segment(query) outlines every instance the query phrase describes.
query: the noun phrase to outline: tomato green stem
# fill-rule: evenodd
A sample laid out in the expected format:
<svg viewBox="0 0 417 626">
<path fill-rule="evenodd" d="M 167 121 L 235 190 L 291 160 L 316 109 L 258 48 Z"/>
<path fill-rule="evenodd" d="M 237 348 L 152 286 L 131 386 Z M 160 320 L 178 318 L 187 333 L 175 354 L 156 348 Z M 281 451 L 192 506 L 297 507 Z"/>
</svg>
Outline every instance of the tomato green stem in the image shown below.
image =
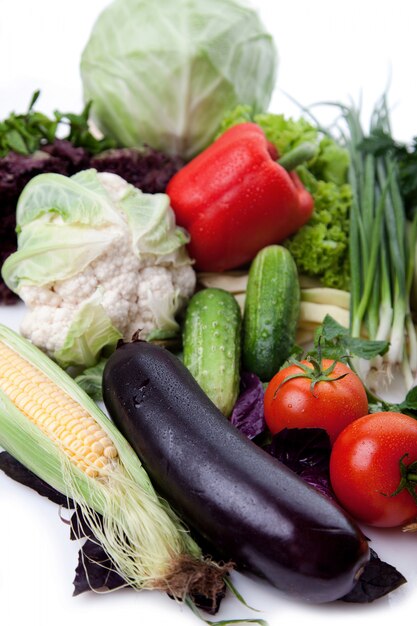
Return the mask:
<svg viewBox="0 0 417 626">
<path fill-rule="evenodd" d="M 399 459 L 399 464 L 400 474 L 401 478 L 398 486 L 393 493 L 387 497 L 394 497 L 406 489 L 411 496 L 417 505 L 417 493 L 416 489 L 417 477 L 417 460 L 410 463 L 411 464 L 406 465 L 403 460 L 404 458 L 408 457 L 408 453 L 406 453 Z"/>
<path fill-rule="evenodd" d="M 290 380 L 298 378 L 305 378 L 311 380 L 310 389 L 313 396 L 317 397 L 314 392 L 316 384 L 320 382 L 334 382 L 339 380 L 348 375 L 348 372 L 335 377 L 331 376 L 337 364 L 336 359 L 327 369 L 323 369 L 321 363 L 312 357 L 307 358 L 313 367 L 301 362 L 294 358 L 289 359 L 289 364 L 299 367 L 302 371 L 302 372 L 289 375 L 282 381 L 275 391 L 274 398 L 275 398 L 278 392 L 283 385 Z"/>
</svg>

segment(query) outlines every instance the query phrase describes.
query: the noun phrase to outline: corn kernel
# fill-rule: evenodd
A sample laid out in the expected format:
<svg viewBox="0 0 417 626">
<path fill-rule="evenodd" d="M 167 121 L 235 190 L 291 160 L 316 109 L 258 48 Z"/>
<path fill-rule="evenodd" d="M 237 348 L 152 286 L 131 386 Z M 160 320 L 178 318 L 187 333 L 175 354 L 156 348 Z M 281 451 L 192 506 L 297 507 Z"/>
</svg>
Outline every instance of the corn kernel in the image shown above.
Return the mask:
<svg viewBox="0 0 417 626">
<path fill-rule="evenodd" d="M 40 428 L 56 444 L 61 446 L 68 458 L 89 476 L 96 477 L 105 472 L 107 465 L 118 456 L 117 450 L 107 434 L 82 405 L 72 398 L 35 366 L 27 361 L 0 340 L 0 388 L 23 414 Z"/>
</svg>

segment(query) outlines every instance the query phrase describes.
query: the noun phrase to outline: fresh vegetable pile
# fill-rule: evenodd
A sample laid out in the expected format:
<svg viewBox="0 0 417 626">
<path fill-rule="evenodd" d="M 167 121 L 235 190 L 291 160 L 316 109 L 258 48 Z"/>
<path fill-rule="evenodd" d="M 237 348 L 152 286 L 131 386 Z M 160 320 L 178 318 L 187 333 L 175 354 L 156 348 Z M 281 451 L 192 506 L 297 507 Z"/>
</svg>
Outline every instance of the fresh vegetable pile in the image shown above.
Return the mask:
<svg viewBox="0 0 417 626">
<path fill-rule="evenodd" d="M 267 111 L 275 77 L 276 57 L 273 42 L 253 10 L 235 0 L 160 2 L 153 20 L 147 19 L 155 4 L 148 0 L 116 0 L 99 17 L 80 61 L 86 106 L 81 116 L 56 112 L 52 118 L 35 111 L 36 93 L 25 115 L 12 115 L 0 125 L 0 185 L 6 182 L 2 277 L 7 287 L 27 305 L 19 334 L 0 325 L 0 446 L 0 466 L 7 474 L 72 511 L 70 536 L 83 539 L 74 585 L 77 592 L 125 587 L 160 590 L 194 610 L 216 613 L 227 590 L 242 598 L 232 582 L 234 569 L 260 576 L 279 590 L 309 603 L 372 602 L 407 582 L 400 572 L 377 556 L 362 525 L 414 531 L 417 523 L 417 336 L 414 324 L 417 224 L 416 147 L 398 144 L 392 136 L 386 98 L 376 106 L 369 132 L 364 131 L 358 110 L 341 104 L 341 126 L 330 132 L 304 116 L 297 120 Z M 388 395 L 392 375 L 403 377 L 403 398 L 395 404 Z M 90 131 L 92 115 L 103 136 Z M 172 28 L 172 15 L 182 14 L 178 28 Z M 102 400 L 110 420 L 91 398 Z M 17 242 L 9 235 L 16 224 Z M 69 133 L 57 138 L 63 125 Z"/>
</svg>

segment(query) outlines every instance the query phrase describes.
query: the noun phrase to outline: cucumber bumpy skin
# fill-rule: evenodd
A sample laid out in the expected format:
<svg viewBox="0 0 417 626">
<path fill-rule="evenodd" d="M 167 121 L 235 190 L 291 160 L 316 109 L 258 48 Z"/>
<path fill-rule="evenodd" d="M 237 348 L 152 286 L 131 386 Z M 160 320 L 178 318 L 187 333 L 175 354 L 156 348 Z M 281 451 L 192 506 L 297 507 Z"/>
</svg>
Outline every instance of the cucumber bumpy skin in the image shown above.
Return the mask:
<svg viewBox="0 0 417 626">
<path fill-rule="evenodd" d="M 240 375 L 241 329 L 242 321 L 240 308 L 234 296 L 225 290 L 217 288 L 207 288 L 196 293 L 191 299 L 186 310 L 183 333 L 183 362 L 205 392 L 217 407 L 226 417 L 230 416 L 239 392 Z"/>
<path fill-rule="evenodd" d="M 264 248 L 257 254 L 250 267 L 244 309 L 243 324 L 242 362 L 243 368 L 255 374 L 264 382 L 268 382 L 278 371 L 281 366 L 290 355 L 295 343 L 296 332 L 300 309 L 300 288 L 297 268 L 291 253 L 281 245 L 272 245 Z"/>
</svg>

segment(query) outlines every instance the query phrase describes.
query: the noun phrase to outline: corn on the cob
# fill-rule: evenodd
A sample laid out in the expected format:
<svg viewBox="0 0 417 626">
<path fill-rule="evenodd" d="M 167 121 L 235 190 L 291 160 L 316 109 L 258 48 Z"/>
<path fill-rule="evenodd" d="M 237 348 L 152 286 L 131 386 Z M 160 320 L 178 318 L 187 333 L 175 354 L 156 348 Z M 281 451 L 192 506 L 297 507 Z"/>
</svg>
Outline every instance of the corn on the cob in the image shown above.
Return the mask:
<svg viewBox="0 0 417 626">
<path fill-rule="evenodd" d="M 1 341 L 0 342 L 0 388 L 23 414 L 40 428 L 54 442 L 61 446 L 68 458 L 91 477 L 107 474 L 112 459 L 117 458 L 117 451 L 107 434 L 87 411 L 54 383 L 38 369 Z"/>
<path fill-rule="evenodd" d="M 211 597 L 217 593 L 227 570 L 214 562 L 204 560 L 200 550 L 169 505 L 155 493 L 149 478 L 132 448 L 103 412 L 60 367 L 34 346 L 14 332 L 0 324 L 0 445 L 35 474 L 76 503 L 120 575 L 134 588 L 161 589 L 169 592 L 176 597 L 185 597 L 189 592 L 206 593 Z"/>
</svg>

